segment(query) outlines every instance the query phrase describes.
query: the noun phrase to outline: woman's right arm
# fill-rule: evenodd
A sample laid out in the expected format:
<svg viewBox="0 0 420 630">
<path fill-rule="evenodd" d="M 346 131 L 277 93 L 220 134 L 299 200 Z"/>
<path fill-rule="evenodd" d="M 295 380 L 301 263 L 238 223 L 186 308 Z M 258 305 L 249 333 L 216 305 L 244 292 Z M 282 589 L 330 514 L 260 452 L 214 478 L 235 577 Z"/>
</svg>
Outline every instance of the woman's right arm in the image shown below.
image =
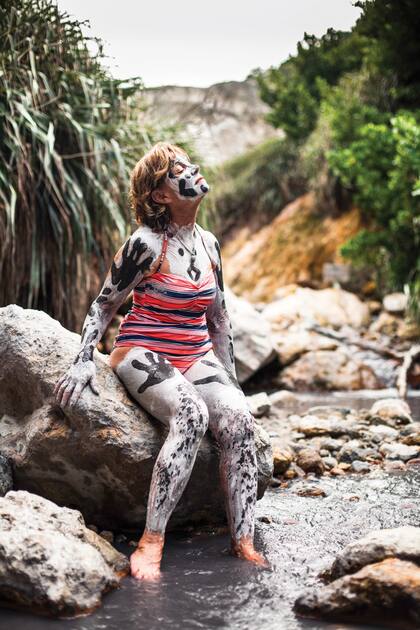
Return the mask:
<svg viewBox="0 0 420 630">
<path fill-rule="evenodd" d="M 143 239 L 139 228 L 127 240 L 116 254 L 99 294 L 91 304 L 83 325 L 80 350 L 68 371 L 60 378 L 55 387 L 54 392 L 58 404 L 63 408 L 68 402 L 71 406 L 77 401 L 84 387 L 88 384 L 97 395 L 96 370 L 93 360 L 93 352 L 119 307 L 124 301 L 131 291 L 140 281 L 144 274 L 151 266 L 157 255 L 155 249 Z"/>
</svg>

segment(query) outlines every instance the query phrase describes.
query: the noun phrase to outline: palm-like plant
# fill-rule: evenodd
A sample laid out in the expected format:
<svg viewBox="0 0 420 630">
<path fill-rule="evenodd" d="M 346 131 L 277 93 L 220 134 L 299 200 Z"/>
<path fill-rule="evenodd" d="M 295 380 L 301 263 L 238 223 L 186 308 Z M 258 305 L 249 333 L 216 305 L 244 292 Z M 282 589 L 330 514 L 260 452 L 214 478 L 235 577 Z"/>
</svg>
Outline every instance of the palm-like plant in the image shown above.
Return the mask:
<svg viewBox="0 0 420 630">
<path fill-rule="evenodd" d="M 62 12 L 49 0 L 3 0 L 0 9 L 0 270 L 1 274 L 0 305 L 11 303 L 44 310 L 70 328 L 79 329 L 88 302 L 96 289 L 95 276 L 103 276 L 115 247 L 115 242 L 125 237 L 130 222 L 126 194 L 130 156 L 149 145 L 152 141 L 146 130 L 139 130 L 133 105 L 138 103 L 139 78 L 126 81 L 113 80 L 102 65 L 103 54 L 101 42 L 97 39 L 97 53 L 89 51 L 90 39 L 83 34 L 81 23 Z"/>
</svg>

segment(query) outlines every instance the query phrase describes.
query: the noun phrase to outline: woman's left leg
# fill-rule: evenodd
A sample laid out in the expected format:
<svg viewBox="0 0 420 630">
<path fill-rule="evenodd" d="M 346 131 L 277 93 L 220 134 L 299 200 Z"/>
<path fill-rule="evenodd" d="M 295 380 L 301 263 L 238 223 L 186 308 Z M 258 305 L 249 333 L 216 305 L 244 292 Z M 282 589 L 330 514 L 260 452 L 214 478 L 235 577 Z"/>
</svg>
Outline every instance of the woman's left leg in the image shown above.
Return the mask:
<svg viewBox="0 0 420 630">
<path fill-rule="evenodd" d="M 267 565 L 266 561 L 255 549 L 253 545 L 258 476 L 254 432 L 254 418 L 251 413 L 242 390 L 232 381 L 212 350 L 186 371 L 183 376 L 195 386 L 207 406 L 209 414 L 209 428 L 220 448 L 220 477 L 224 495 L 233 553 L 258 564 Z"/>
</svg>

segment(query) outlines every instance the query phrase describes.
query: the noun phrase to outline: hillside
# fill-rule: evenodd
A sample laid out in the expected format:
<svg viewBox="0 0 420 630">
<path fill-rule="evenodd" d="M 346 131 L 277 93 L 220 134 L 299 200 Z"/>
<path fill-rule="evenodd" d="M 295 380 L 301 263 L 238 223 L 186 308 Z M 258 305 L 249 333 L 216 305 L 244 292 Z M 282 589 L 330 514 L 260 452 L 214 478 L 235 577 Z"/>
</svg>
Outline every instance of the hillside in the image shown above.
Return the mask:
<svg viewBox="0 0 420 630">
<path fill-rule="evenodd" d="M 260 99 L 255 79 L 248 79 L 242 82 L 232 81 L 215 84 L 207 88 L 176 86 L 163 86 L 147 89 L 142 92 L 142 105 L 147 109 L 139 115 L 141 126 L 148 123 L 169 124 L 181 124 L 185 126 L 186 134 L 195 144 L 198 153 L 203 157 L 206 164 L 213 166 L 239 155 L 250 148 L 270 137 L 278 136 L 282 133 L 275 130 L 263 120 L 269 109 Z"/>
</svg>

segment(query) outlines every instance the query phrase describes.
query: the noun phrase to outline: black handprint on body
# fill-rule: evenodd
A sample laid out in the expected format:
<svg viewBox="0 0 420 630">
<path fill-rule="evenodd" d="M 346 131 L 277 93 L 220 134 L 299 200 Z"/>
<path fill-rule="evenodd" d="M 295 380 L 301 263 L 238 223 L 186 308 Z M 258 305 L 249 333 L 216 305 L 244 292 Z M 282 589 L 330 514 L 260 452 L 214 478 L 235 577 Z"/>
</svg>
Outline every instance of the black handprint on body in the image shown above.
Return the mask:
<svg viewBox="0 0 420 630">
<path fill-rule="evenodd" d="M 161 356 L 158 356 L 156 361 L 155 356 L 152 352 L 146 352 L 145 356 L 149 363 L 149 364 L 142 363 L 134 358 L 131 363 L 134 368 L 145 371 L 148 375 L 146 381 L 137 389 L 138 393 L 142 393 L 149 387 L 159 383 L 175 375 L 175 371 L 172 365 Z"/>
<path fill-rule="evenodd" d="M 152 255 L 141 261 L 141 258 L 148 248 L 147 244 L 143 242 L 140 238 L 136 238 L 132 244 L 131 252 L 129 254 L 128 252 L 130 245 L 130 239 L 125 244 L 122 252 L 121 263 L 119 267 L 113 261 L 111 268 L 112 285 L 117 285 L 117 290 L 121 291 L 127 288 L 133 280 L 139 271 L 139 270 L 143 272 L 149 268 L 153 260 Z"/>
</svg>

